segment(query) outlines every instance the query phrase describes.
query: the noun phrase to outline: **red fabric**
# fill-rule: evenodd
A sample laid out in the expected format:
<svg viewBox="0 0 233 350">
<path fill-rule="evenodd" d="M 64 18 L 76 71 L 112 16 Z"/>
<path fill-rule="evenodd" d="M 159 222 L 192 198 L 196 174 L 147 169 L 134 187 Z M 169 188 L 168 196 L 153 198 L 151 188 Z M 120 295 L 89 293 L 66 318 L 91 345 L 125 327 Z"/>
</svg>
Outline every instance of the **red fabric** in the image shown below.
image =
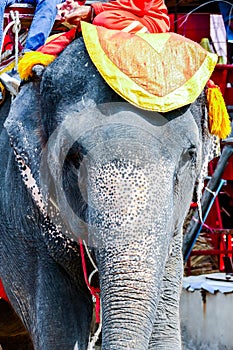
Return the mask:
<svg viewBox="0 0 233 350">
<path fill-rule="evenodd" d="M 0 298 L 2 298 L 8 302 L 9 302 L 9 300 L 6 294 L 1 280 L 0 281 Z"/>
<path fill-rule="evenodd" d="M 96 16 L 93 21 L 93 25 L 102 26 L 111 29 L 122 30 L 129 26 L 133 22 L 137 21 L 140 23 L 134 29 L 129 32 L 138 32 L 141 28 L 146 27 L 150 33 L 156 33 L 165 32 L 169 31 L 170 23 L 167 12 L 167 8 L 163 0 L 144 1 L 140 0 L 117 0 L 115 1 L 110 1 L 106 3 L 94 3 L 91 5 L 94 9 Z M 56 56 L 61 53 L 70 42 L 74 40 L 76 29 L 74 28 L 69 31 L 52 40 L 38 49 L 37 51 L 47 54 L 55 55 Z M 77 2 L 82 5 L 86 2 L 81 0 Z"/>
<path fill-rule="evenodd" d="M 54 39 L 45 44 L 37 49 L 36 51 L 43 52 L 41 53 L 57 56 L 75 39 L 75 36 L 77 28 L 73 28 L 67 32 L 63 33 Z M 78 1 L 77 1 L 80 6 L 85 4 L 86 0 L 80 0 Z"/>
<path fill-rule="evenodd" d="M 5 36 L 3 45 L 2 52 L 6 52 L 4 51 L 8 50 L 12 51 L 14 46 L 14 41 L 13 43 L 11 36 L 9 34 L 5 34 L 7 35 Z"/>
<path fill-rule="evenodd" d="M 45 54 L 55 55 L 56 56 L 62 52 L 74 39 L 76 34 L 76 28 L 73 28 L 67 32 L 63 33 L 54 39 L 50 41 L 44 45 L 40 47 L 40 48 L 36 50 Z"/>
<path fill-rule="evenodd" d="M 94 296 L 96 301 L 96 323 L 100 324 L 100 298 L 99 293 L 100 295 L 100 289 L 98 288 L 96 288 L 90 285 L 87 274 L 87 271 L 85 259 L 85 255 L 83 243 L 81 239 L 79 239 L 80 251 L 81 255 L 82 265 L 84 275 L 84 279 L 87 286 L 92 296 Z"/>
<path fill-rule="evenodd" d="M 106 27 L 110 29 L 116 29 L 121 30 L 128 26 L 131 22 L 136 20 L 142 23 L 147 28 L 149 32 L 154 33 L 165 32 L 169 31 L 170 27 L 170 22 L 166 5 L 165 6 L 164 0 L 154 0 L 150 1 L 134 0 L 117 0 L 113 1 L 110 1 L 106 3 L 102 3 L 98 2 L 91 5 L 94 9 L 96 16 L 94 19 L 93 24 L 102 26 Z"/>
</svg>

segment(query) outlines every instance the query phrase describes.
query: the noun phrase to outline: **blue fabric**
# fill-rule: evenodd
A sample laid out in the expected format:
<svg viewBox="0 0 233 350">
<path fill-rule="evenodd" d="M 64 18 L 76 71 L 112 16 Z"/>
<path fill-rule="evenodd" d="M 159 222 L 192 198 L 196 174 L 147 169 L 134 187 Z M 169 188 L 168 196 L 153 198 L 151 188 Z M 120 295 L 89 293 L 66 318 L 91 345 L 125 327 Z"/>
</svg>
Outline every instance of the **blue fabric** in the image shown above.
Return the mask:
<svg viewBox="0 0 233 350">
<path fill-rule="evenodd" d="M 25 46 L 24 51 L 28 51 L 35 50 L 44 44 L 50 33 L 54 24 L 56 18 L 57 12 L 56 5 L 66 0 L 25 0 L 21 1 L 19 0 L 0 0 L 0 43 L 2 43 L 4 12 L 5 8 L 10 5 L 16 3 L 25 3 L 33 5 L 35 9 L 34 17 L 30 27 L 27 39 Z"/>
<path fill-rule="evenodd" d="M 230 24 L 231 21 L 233 21 L 233 5 L 227 4 L 229 3 L 220 2 L 219 5 L 220 11 L 222 15 L 226 31 L 226 33 L 227 41 L 231 40 L 232 42 L 233 38 L 233 30 L 231 25 Z"/>
</svg>

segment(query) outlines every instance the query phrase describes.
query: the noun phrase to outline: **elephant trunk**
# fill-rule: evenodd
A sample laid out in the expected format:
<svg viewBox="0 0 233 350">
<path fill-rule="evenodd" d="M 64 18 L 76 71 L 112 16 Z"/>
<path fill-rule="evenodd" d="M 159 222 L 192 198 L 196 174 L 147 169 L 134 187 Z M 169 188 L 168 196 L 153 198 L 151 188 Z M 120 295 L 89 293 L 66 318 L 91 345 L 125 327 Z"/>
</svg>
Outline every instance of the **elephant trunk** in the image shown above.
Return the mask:
<svg viewBox="0 0 233 350">
<path fill-rule="evenodd" d="M 138 350 L 148 349 L 163 281 L 163 276 L 172 235 L 171 225 L 172 221 L 172 204 L 173 198 L 171 194 L 172 184 L 166 184 L 168 195 L 155 195 L 155 191 L 158 185 L 154 183 L 154 188 L 140 182 L 128 187 L 129 191 L 125 191 L 124 186 L 118 187 L 114 195 L 115 199 L 111 196 L 106 196 L 98 221 L 98 229 L 92 229 L 92 237 L 94 241 L 96 257 L 99 270 L 102 306 L 103 327 L 102 350 L 114 349 L 119 350 L 123 349 Z M 103 196 L 103 186 L 99 192 Z M 121 199 L 116 205 L 117 198 Z"/>
<path fill-rule="evenodd" d="M 174 168 L 171 157 L 156 157 L 150 154 L 146 157 L 145 152 L 140 157 L 140 150 L 134 151 L 130 155 L 136 154 L 134 159 L 122 159 L 113 158 L 101 165 L 96 162 L 89 170 L 88 201 L 89 205 L 89 246 L 93 244 L 99 271 L 102 307 L 103 326 L 102 345 L 102 350 L 143 350 L 148 348 L 156 316 L 156 311 L 163 285 L 163 276 L 173 233 L 173 180 Z M 161 171 L 166 172 L 167 177 L 160 177 Z"/>
<path fill-rule="evenodd" d="M 168 250 L 168 245 L 166 241 L 167 233 L 160 231 L 154 238 L 152 233 L 144 232 L 140 231 L 140 241 L 136 239 L 129 241 L 127 238 L 115 248 L 111 245 L 107 248 L 101 249 L 98 253 L 98 263 L 100 274 L 103 323 L 103 345 L 102 349 L 122 349 L 139 350 L 148 349 L 150 338 L 152 331 L 162 284 L 162 278 Z M 141 244 L 141 239 L 146 243 Z M 163 236 L 164 240 L 160 240 L 161 236 Z M 148 237 L 142 237 L 143 235 Z"/>
</svg>

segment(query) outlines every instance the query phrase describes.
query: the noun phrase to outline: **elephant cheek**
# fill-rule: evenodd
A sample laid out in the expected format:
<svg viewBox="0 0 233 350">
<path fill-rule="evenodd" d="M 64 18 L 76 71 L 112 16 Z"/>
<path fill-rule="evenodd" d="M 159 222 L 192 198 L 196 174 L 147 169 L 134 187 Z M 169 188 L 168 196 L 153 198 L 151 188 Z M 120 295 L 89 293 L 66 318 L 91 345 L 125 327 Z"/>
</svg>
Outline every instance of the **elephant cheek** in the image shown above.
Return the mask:
<svg viewBox="0 0 233 350">
<path fill-rule="evenodd" d="M 144 164 L 143 168 L 137 166 L 130 163 L 120 165 L 113 162 L 94 172 L 96 176 L 90 187 L 94 191 L 89 196 L 91 201 L 99 210 L 96 219 L 88 229 L 95 249 L 100 276 L 103 322 L 103 349 L 148 349 L 149 340 L 152 330 L 162 283 L 163 273 L 168 253 L 168 248 L 172 236 L 171 221 L 173 203 L 172 188 L 172 174 L 168 173 L 167 180 L 163 179 L 163 183 L 158 183 L 159 175 L 161 168 L 152 164 Z"/>
</svg>

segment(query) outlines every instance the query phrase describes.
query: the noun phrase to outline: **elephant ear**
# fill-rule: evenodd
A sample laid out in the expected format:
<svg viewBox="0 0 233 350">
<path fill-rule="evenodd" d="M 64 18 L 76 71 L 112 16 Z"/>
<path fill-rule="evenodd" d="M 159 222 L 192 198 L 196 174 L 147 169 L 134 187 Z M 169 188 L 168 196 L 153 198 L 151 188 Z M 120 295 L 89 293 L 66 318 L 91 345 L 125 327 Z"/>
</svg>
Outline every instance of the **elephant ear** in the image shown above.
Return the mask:
<svg viewBox="0 0 233 350">
<path fill-rule="evenodd" d="M 25 183 L 33 195 L 42 211 L 48 209 L 48 192 L 45 187 L 43 191 L 41 189 L 41 168 L 46 157 L 41 156 L 46 153 L 46 145 L 51 136 L 63 122 L 67 115 L 73 112 L 78 112 L 84 109 L 99 103 L 122 101 L 110 88 L 98 74 L 87 53 L 82 39 L 80 38 L 70 44 L 62 54 L 45 69 L 41 81 L 31 81 L 23 85 L 19 94 L 13 102 L 10 112 L 6 121 L 5 126 L 15 151 L 20 168 Z M 46 173 L 46 165 L 43 169 L 44 177 L 49 176 L 49 167 Z M 25 166 L 30 173 L 25 174 Z M 67 229 L 64 227 L 64 232 L 68 233 Z M 43 183 L 50 187 L 45 180 Z"/>
<path fill-rule="evenodd" d="M 220 155 L 220 141 L 219 137 L 210 133 L 209 128 L 209 123 L 208 106 L 205 92 L 203 91 L 196 101 L 191 106 L 191 111 L 198 126 L 200 134 L 200 139 L 202 142 L 202 159 L 201 166 L 197 180 L 196 192 L 198 207 L 201 208 L 200 202 L 201 202 L 202 191 L 204 186 L 204 181 L 208 173 L 208 165 L 211 160 L 216 157 Z"/>
<path fill-rule="evenodd" d="M 66 269 L 68 273 L 73 273 L 70 267 L 71 259 L 80 270 L 79 247 L 76 241 L 69 237 L 70 235 L 61 217 L 60 213 L 51 202 L 47 196 L 43 196 L 40 184 L 40 173 L 42 164 L 43 146 L 41 142 L 43 135 L 43 131 L 41 121 L 41 109 L 40 86 L 40 81 L 36 82 L 31 82 L 23 86 L 20 93 L 12 103 L 10 111 L 4 125 L 7 131 L 16 156 L 16 160 L 19 166 L 19 170 L 22 176 L 23 181 L 30 192 L 41 214 L 40 218 L 44 236 L 43 238 L 50 254 L 54 259 Z M 75 273 L 73 277 L 76 281 L 78 275 Z"/>
<path fill-rule="evenodd" d="M 26 166 L 30 166 L 30 170 L 34 179 L 36 180 L 37 185 L 39 185 L 38 177 L 39 175 L 38 171 L 40 166 L 41 152 L 40 131 L 39 127 L 40 113 L 40 104 L 39 92 L 40 87 L 38 81 L 22 86 L 22 90 L 16 98 L 12 102 L 9 114 L 5 121 L 4 125 L 8 133 L 12 145 L 17 156 L 21 157 Z"/>
</svg>

